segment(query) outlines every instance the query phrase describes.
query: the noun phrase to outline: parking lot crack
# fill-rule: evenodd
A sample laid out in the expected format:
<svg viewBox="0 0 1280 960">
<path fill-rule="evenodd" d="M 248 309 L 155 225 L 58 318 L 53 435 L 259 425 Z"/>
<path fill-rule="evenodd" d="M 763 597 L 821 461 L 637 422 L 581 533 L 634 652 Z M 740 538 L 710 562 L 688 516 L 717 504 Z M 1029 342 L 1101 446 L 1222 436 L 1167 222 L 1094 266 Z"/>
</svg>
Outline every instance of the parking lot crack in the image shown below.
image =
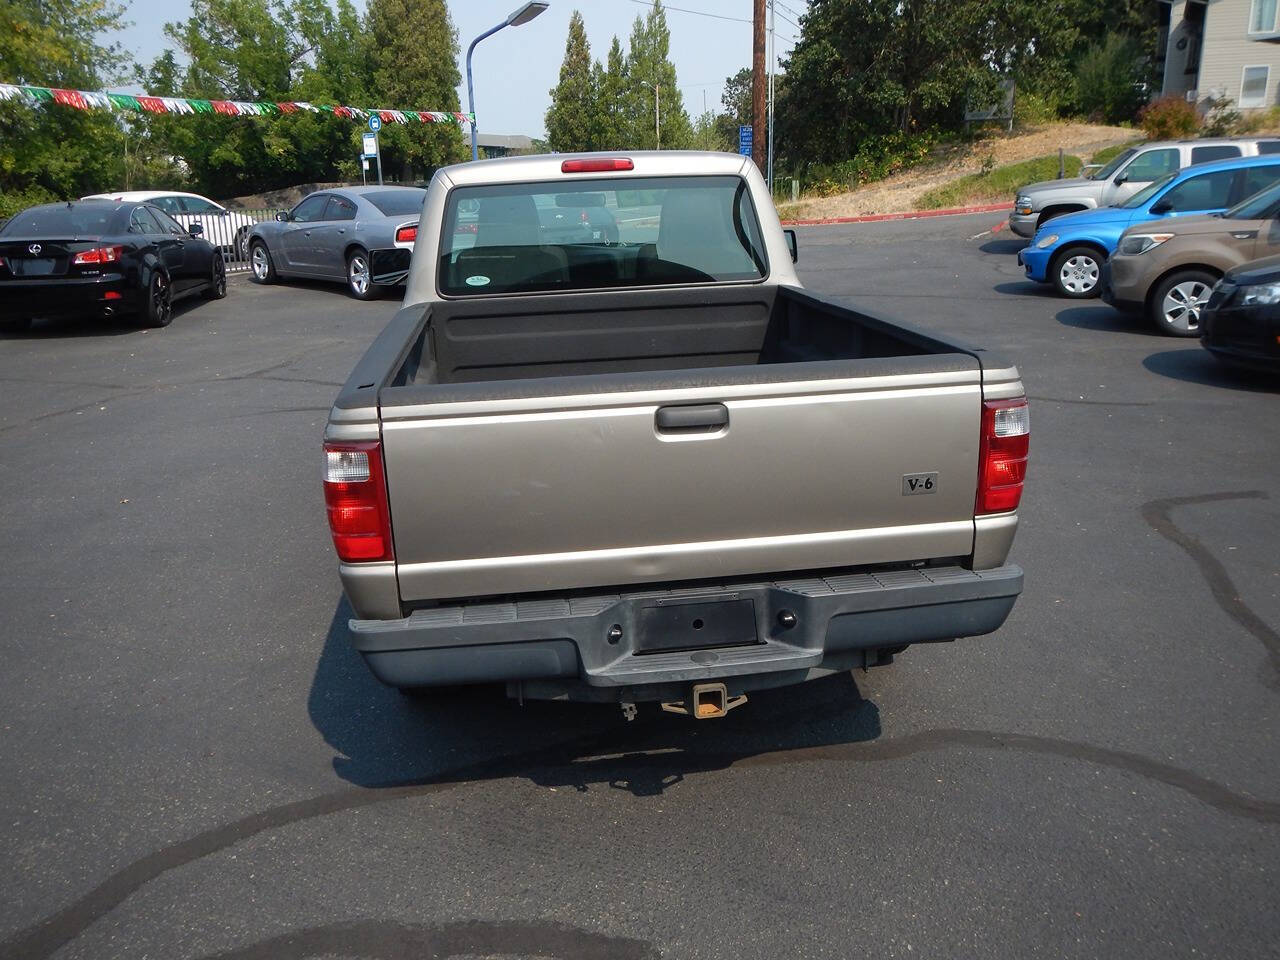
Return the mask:
<svg viewBox="0 0 1280 960">
<path fill-rule="evenodd" d="M 1268 494 L 1261 490 L 1214 493 L 1154 500 L 1142 505 L 1141 512 L 1144 520 L 1160 535 L 1185 551 L 1199 570 L 1218 606 L 1261 644 L 1267 654 L 1271 673 L 1270 678 L 1273 690 L 1280 679 L 1280 634 L 1246 604 L 1224 566 L 1198 538 L 1180 529 L 1171 518 L 1171 511 L 1177 507 L 1246 499 L 1268 499 Z"/>
<path fill-rule="evenodd" d="M 898 738 L 742 754 L 687 750 L 647 752 L 635 742 L 602 759 L 578 763 L 577 758 L 617 750 L 619 737 L 616 732 L 554 745 L 531 754 L 501 756 L 451 771 L 434 778 L 368 787 L 352 787 L 268 808 L 163 847 L 119 869 L 79 899 L 0 944 L 0 955 L 9 960 L 44 960 L 154 879 L 263 833 L 317 818 L 397 800 L 446 791 L 469 783 L 524 776 L 541 783 L 619 782 L 650 766 L 682 783 L 685 774 L 741 766 L 768 766 L 818 760 L 848 762 L 885 762 L 952 748 L 1019 752 L 1059 757 L 1115 769 L 1177 789 L 1228 815 L 1266 824 L 1280 824 L 1280 804 L 1237 792 L 1198 774 L 1136 753 L 1055 738 L 1017 733 L 957 728 L 922 731 Z M 637 740 L 656 728 L 649 726 L 636 729 Z M 268 956 L 251 952 L 244 957 Z"/>
</svg>

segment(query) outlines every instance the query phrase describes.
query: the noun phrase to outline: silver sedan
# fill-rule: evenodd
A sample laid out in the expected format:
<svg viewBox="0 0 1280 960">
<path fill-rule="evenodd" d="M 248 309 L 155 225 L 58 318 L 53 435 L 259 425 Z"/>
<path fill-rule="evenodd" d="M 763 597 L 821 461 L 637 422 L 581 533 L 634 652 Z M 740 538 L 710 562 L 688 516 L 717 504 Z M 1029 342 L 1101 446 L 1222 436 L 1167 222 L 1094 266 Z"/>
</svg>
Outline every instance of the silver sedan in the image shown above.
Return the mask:
<svg viewBox="0 0 1280 960">
<path fill-rule="evenodd" d="M 402 283 L 407 274 L 426 190 L 412 187 L 370 186 L 324 190 L 308 195 L 289 212 L 277 214 L 276 220 L 256 224 L 249 235 L 249 256 L 253 281 L 266 284 L 284 277 L 294 277 L 343 281 L 353 296 L 362 300 L 376 299 L 383 288 Z"/>
</svg>

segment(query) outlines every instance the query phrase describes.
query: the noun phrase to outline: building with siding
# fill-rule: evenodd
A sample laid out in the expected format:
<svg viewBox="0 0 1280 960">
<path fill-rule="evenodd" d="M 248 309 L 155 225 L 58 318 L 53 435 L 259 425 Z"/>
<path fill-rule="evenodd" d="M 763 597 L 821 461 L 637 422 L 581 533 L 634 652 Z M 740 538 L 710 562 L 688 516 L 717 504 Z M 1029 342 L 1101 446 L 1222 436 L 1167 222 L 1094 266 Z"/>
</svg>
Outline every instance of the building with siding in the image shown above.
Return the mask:
<svg viewBox="0 0 1280 960">
<path fill-rule="evenodd" d="M 1228 100 L 1241 112 L 1265 109 L 1280 104 L 1280 0 L 1161 0 L 1159 13 L 1161 21 L 1161 45 L 1164 55 L 1162 95 L 1182 95 L 1206 111 L 1214 101 Z"/>
</svg>

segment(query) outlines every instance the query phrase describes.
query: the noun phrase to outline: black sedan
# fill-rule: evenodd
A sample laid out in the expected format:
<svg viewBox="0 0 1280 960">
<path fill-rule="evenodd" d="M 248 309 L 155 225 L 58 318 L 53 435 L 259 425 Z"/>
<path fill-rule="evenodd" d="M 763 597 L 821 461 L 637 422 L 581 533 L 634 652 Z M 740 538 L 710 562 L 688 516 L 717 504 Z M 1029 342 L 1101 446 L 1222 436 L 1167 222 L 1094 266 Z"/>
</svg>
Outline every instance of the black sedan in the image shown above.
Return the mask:
<svg viewBox="0 0 1280 960">
<path fill-rule="evenodd" d="M 1218 359 L 1229 365 L 1280 372 L 1280 255 L 1247 263 L 1230 270 L 1214 288 L 1200 316 L 1201 345 Z"/>
<path fill-rule="evenodd" d="M 0 330 L 14 332 L 27 329 L 35 318 L 76 317 L 109 318 L 125 314 L 136 315 L 148 326 L 163 327 L 171 321 L 174 300 L 198 293 L 215 300 L 226 295 L 225 263 L 213 245 L 201 238 L 198 225 L 187 231 L 164 212 L 146 203 L 105 200 L 88 200 L 32 207 L 16 215 L 0 231 Z"/>
</svg>

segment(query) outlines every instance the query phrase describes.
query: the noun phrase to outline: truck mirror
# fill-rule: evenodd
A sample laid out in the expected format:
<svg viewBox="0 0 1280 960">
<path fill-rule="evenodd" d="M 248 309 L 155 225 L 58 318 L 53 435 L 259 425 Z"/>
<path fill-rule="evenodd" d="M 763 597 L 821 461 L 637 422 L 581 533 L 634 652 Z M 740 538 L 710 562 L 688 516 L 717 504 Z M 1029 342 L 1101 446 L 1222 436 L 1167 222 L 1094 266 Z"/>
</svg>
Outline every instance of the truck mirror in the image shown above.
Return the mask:
<svg viewBox="0 0 1280 960">
<path fill-rule="evenodd" d="M 797 262 L 798 256 L 798 244 L 796 231 L 792 229 L 785 229 L 783 232 L 785 236 L 791 259 L 793 263 Z"/>
<path fill-rule="evenodd" d="M 289 212 L 280 211 L 275 214 L 275 220 L 279 222 L 288 222 L 290 218 Z"/>
<path fill-rule="evenodd" d="M 1129 180 L 1129 176 L 1126 172 L 1122 172 L 1116 176 L 1113 182 L 1118 186 L 1125 183 Z"/>
</svg>

